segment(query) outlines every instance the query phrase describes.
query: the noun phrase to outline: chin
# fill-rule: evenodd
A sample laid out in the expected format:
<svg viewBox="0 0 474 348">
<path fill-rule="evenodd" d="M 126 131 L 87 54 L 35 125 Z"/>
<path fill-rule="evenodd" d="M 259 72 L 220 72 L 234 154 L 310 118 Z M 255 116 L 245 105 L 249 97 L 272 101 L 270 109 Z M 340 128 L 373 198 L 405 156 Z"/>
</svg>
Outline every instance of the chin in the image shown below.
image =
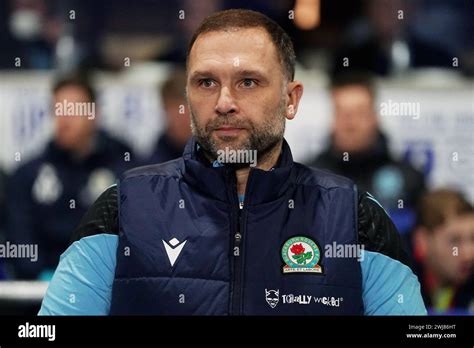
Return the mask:
<svg viewBox="0 0 474 348">
<path fill-rule="evenodd" d="M 68 140 L 64 140 L 56 139 L 56 144 L 61 148 L 66 150 L 70 150 L 74 148 L 74 143 L 71 143 L 68 138 Z"/>
<path fill-rule="evenodd" d="M 239 137 L 220 137 L 218 138 L 217 138 L 215 143 L 216 143 L 218 149 L 222 149 L 223 150 L 227 147 L 233 149 L 242 149 L 245 147 L 246 141 L 244 140 L 240 140 Z"/>
</svg>

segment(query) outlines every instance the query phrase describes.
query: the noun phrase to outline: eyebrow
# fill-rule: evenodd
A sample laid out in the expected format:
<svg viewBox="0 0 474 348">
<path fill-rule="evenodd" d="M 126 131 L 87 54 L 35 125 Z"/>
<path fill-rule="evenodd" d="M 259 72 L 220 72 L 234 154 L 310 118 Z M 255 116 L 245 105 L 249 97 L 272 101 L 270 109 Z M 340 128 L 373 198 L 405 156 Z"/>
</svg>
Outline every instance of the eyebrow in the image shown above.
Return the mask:
<svg viewBox="0 0 474 348">
<path fill-rule="evenodd" d="M 241 69 L 243 70 L 238 70 L 233 73 L 234 74 L 240 77 L 255 77 L 262 80 L 267 80 L 267 79 L 263 73 L 257 70 Z M 190 81 L 196 81 L 200 79 L 206 78 L 210 78 L 214 77 L 215 74 L 210 71 L 196 71 L 191 74 Z"/>
<path fill-rule="evenodd" d="M 257 70 L 251 70 L 245 69 L 243 70 L 239 70 L 235 73 L 239 76 L 245 77 L 248 76 L 255 76 L 262 79 L 265 79 L 265 77 L 263 73 Z"/>
<path fill-rule="evenodd" d="M 207 71 L 196 71 L 192 73 L 190 77 L 190 81 L 196 81 L 200 79 L 212 77 L 213 75 L 211 72 Z"/>
</svg>

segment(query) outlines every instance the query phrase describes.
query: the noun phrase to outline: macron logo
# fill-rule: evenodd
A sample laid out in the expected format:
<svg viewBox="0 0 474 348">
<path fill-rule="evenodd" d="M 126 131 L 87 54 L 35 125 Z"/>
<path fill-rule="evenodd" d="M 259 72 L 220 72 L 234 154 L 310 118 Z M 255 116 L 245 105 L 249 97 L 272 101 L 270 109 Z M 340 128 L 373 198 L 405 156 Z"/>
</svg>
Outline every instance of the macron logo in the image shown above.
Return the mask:
<svg viewBox="0 0 474 348">
<path fill-rule="evenodd" d="M 164 242 L 166 241 L 162 240 L 168 257 L 170 262 L 171 266 L 173 266 L 182 250 L 186 242 L 187 241 L 181 242 L 175 238 L 174 238 L 169 241 L 170 242 Z"/>
</svg>

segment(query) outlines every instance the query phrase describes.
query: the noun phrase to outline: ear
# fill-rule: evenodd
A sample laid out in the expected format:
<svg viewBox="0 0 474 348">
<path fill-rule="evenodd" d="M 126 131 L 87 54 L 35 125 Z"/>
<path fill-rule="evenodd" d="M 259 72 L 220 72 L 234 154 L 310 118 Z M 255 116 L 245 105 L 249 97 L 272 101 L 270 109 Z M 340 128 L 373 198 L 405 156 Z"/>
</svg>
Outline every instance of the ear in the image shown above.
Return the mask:
<svg viewBox="0 0 474 348">
<path fill-rule="evenodd" d="M 419 226 L 420 227 L 417 227 L 413 233 L 413 244 L 415 257 L 418 259 L 423 260 L 425 259 L 428 252 L 428 246 L 430 234 L 430 232 L 427 228 Z"/>
<path fill-rule="evenodd" d="M 286 118 L 289 120 L 293 119 L 296 115 L 296 114 L 300 100 L 303 94 L 303 84 L 298 81 L 293 81 L 288 83 L 287 88 L 287 95 L 288 99 L 286 107 Z"/>
</svg>

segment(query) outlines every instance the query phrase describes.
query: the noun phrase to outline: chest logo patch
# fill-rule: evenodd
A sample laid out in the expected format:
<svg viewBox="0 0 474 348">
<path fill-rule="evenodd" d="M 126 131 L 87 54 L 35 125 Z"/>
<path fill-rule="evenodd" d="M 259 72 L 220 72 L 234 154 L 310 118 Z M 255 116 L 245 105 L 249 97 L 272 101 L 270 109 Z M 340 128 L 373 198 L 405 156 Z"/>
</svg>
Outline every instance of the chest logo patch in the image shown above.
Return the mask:
<svg viewBox="0 0 474 348">
<path fill-rule="evenodd" d="M 171 267 L 173 267 L 175 263 L 183 248 L 187 241 L 181 242 L 177 239 L 176 238 L 172 238 L 169 242 L 164 242 L 166 241 L 162 240 L 168 257 L 171 265 Z"/>
<path fill-rule="evenodd" d="M 280 253 L 285 264 L 283 267 L 283 273 L 323 273 L 322 267 L 317 263 L 321 260 L 321 256 L 319 248 L 315 242 L 309 238 L 301 236 L 297 236 L 289 239 L 285 242 Z"/>
</svg>

